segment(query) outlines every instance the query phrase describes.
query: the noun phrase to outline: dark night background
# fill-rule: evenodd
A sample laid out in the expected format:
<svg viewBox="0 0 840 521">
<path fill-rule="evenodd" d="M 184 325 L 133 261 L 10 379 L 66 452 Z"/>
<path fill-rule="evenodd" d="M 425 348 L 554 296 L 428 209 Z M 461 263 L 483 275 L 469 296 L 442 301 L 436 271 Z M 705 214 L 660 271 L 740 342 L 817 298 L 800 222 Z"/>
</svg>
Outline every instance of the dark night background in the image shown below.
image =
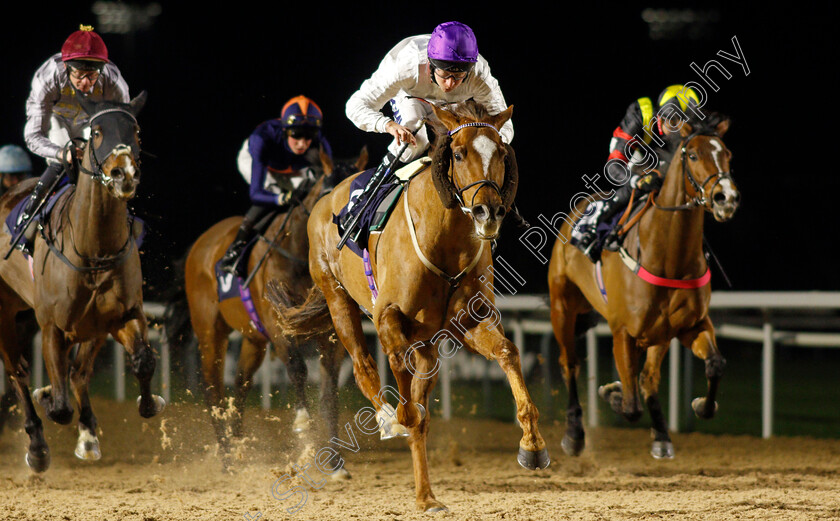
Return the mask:
<svg viewBox="0 0 840 521">
<path fill-rule="evenodd" d="M 514 104 L 515 147 L 521 172 L 518 208 L 535 225 L 538 215 L 567 211 L 571 195 L 584 190 L 581 175 L 599 173 L 606 159 L 610 136 L 629 103 L 641 96 L 655 96 L 667 85 L 699 79 L 688 65 L 717 59 L 733 74 L 730 80 L 712 71 L 721 88 L 705 106 L 729 114 L 734 122 L 724 141 L 734 154 L 732 168 L 742 194 L 742 205 L 732 222 L 720 224 L 707 217 L 706 233 L 736 290 L 840 290 L 840 281 L 828 252 L 834 243 L 832 203 L 840 189 L 830 152 L 837 75 L 835 11 L 790 4 L 784 11 L 710 3 L 691 5 L 704 21 L 682 24 L 664 38 L 651 38 L 651 25 L 642 18 L 645 7 L 683 14 L 690 4 L 533 4 L 515 2 L 496 10 L 473 3 L 360 3 L 334 10 L 321 3 L 292 8 L 287 5 L 240 2 L 217 8 L 163 2 L 151 26 L 127 35 L 104 34 L 88 2 L 73 2 L 53 11 L 37 2 L 19 6 L 18 22 L 3 29 L 2 121 L 0 143 L 23 144 L 24 106 L 33 72 L 82 23 L 96 26 L 134 95 L 145 89 L 150 97 L 140 119 L 144 150 L 155 156 L 143 158 L 144 178 L 132 208 L 150 225 L 143 260 L 147 299 L 155 300 L 172 278 L 171 264 L 210 224 L 248 208 L 247 188 L 234 164 L 241 143 L 258 123 L 277 116 L 286 99 L 302 93 L 314 99 L 325 112 L 325 132 L 338 159 L 354 157 L 366 143 L 377 162 L 391 137 L 360 132 L 344 116 L 344 102 L 377 67 L 384 54 L 403 37 L 429 32 L 441 21 L 458 20 L 471 25 L 509 104 Z M 528 280 L 524 293 L 546 293 L 546 269 L 518 241 L 520 230 L 506 224 L 497 252 Z M 718 50 L 734 53 L 731 37 L 736 35 L 751 72 L 748 77 L 738 64 L 716 56 Z M 727 289 L 718 272 L 713 273 L 714 288 Z M 35 159 L 36 173 L 43 171 L 44 161 Z"/>
</svg>

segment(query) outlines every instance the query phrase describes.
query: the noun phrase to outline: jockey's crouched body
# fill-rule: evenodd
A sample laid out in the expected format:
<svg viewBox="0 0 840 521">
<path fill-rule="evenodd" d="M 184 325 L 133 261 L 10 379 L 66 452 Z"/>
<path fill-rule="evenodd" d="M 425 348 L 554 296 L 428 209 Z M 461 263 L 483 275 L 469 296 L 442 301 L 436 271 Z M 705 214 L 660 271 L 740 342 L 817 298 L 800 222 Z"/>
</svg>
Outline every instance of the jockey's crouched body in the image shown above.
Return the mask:
<svg viewBox="0 0 840 521">
<path fill-rule="evenodd" d="M 49 189 L 63 172 L 62 162 L 73 165 L 81 153 L 81 149 L 69 144 L 71 140 L 88 138 L 82 133 L 90 119 L 77 100 L 81 95 L 94 102 L 108 101 L 123 103 L 129 103 L 129 89 L 118 68 L 109 61 L 107 49 L 101 37 L 89 26 L 81 26 L 79 30 L 71 34 L 62 45 L 61 52 L 49 57 L 35 72 L 26 106 L 25 143 L 32 153 L 46 159 L 47 167 L 33 191 L 20 219 L 19 235 L 29 231 L 28 236 L 35 232 L 31 225 L 33 214 L 46 196 Z M 26 241 L 18 241 L 18 247 L 24 251 Z M 75 180 L 76 173 L 71 167 L 71 181 Z"/>
<path fill-rule="evenodd" d="M 235 271 L 237 260 L 245 247 L 251 240 L 256 232 L 262 233 L 270 222 L 269 215 L 288 210 L 296 195 L 295 190 L 315 178 L 312 167 L 320 167 L 320 148 L 332 158 L 331 146 L 321 132 L 323 117 L 321 109 L 310 99 L 302 95 L 290 99 L 282 108 L 280 118 L 268 120 L 259 125 L 244 143 L 238 158 L 238 169 L 249 184 L 249 194 L 252 205 L 245 215 L 233 242 L 223 256 L 220 267 L 224 271 L 231 273 Z"/>
<path fill-rule="evenodd" d="M 346 115 L 355 126 L 364 131 L 391 134 L 394 138 L 385 157 L 368 184 L 342 219 L 342 228 L 346 228 L 356 211 L 363 206 L 379 174 L 390 166 L 392 171 L 424 154 L 429 146 L 429 141 L 425 128 L 412 132 L 419 122 L 432 115 L 432 109 L 425 100 L 433 102 L 460 102 L 471 98 L 485 107 L 492 116 L 506 109 L 507 105 L 497 80 L 491 75 L 489 64 L 478 52 L 475 36 L 471 28 L 461 23 L 453 21 L 439 24 L 431 34 L 408 37 L 391 49 L 370 78 L 364 81 L 346 103 Z M 500 130 L 503 142 L 510 144 L 514 134 L 512 122 L 508 120 Z M 388 117 L 380 111 L 389 101 L 395 120 Z M 411 143 L 400 158 L 395 157 L 404 143 Z"/>
<path fill-rule="evenodd" d="M 671 157 L 665 157 L 664 140 L 654 141 L 649 134 L 664 135 L 662 118 L 657 115 L 666 113 L 670 107 L 679 108 L 683 113 L 690 107 L 696 109 L 700 102 L 699 98 L 695 91 L 682 85 L 671 85 L 662 91 L 657 100 L 655 113 L 654 105 L 650 98 L 646 97 L 638 99 L 629 106 L 623 119 L 613 133 L 608 161 L 616 160 L 622 162 L 631 174 L 627 181 L 615 189 L 612 197 L 591 203 L 583 216 L 579 220 L 572 230 L 571 243 L 578 248 L 593 262 L 599 261 L 604 244 L 614 239 L 614 231 L 604 240 L 598 240 L 597 228 L 599 224 L 608 222 L 627 206 L 635 187 L 638 198 L 645 194 L 660 189 L 663 180 L 659 175 L 642 171 L 637 160 L 641 157 L 640 145 L 636 138 L 642 138 L 645 144 L 645 148 L 656 153 L 659 160 L 670 161 Z"/>
</svg>

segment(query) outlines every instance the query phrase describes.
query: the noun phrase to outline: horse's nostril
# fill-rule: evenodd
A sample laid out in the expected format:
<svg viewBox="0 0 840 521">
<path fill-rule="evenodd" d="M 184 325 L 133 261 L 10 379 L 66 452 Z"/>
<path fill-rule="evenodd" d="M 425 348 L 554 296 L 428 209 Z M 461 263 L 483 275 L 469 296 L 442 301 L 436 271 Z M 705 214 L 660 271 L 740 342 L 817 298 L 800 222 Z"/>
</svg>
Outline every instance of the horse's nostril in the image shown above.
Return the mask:
<svg viewBox="0 0 840 521">
<path fill-rule="evenodd" d="M 125 173 L 123 169 L 121 168 L 113 168 L 111 171 L 111 177 L 117 179 L 121 179 L 124 177 Z"/>
<path fill-rule="evenodd" d="M 713 195 L 713 199 L 714 203 L 720 205 L 725 204 L 725 203 L 727 199 L 726 195 L 722 192 L 719 192 Z"/>
<path fill-rule="evenodd" d="M 505 217 L 506 213 L 506 208 L 503 206 L 499 206 L 496 211 L 496 215 L 497 219 L 502 219 Z"/>
</svg>

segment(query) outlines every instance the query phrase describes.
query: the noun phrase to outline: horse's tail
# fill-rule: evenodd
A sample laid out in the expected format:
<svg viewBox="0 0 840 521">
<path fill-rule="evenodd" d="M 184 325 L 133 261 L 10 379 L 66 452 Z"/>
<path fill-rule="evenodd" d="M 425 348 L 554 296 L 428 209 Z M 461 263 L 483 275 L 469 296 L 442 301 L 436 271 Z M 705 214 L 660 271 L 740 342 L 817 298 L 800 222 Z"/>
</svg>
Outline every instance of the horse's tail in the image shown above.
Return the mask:
<svg viewBox="0 0 840 521">
<path fill-rule="evenodd" d="M 186 254 L 174 262 L 173 268 L 174 272 L 172 283 L 165 292 L 164 297 L 165 306 L 164 317 L 164 322 L 167 339 L 170 346 L 178 346 L 183 345 L 189 341 L 193 333 L 185 287 L 185 274 Z"/>
<path fill-rule="evenodd" d="M 325 296 L 317 285 L 313 285 L 309 291 L 304 302 L 298 306 L 294 306 L 289 295 L 288 288 L 275 280 L 270 280 L 266 287 L 266 297 L 272 305 L 277 319 L 277 323 L 285 335 L 303 339 L 315 337 L 333 331 L 333 325 L 327 305 Z"/>
</svg>

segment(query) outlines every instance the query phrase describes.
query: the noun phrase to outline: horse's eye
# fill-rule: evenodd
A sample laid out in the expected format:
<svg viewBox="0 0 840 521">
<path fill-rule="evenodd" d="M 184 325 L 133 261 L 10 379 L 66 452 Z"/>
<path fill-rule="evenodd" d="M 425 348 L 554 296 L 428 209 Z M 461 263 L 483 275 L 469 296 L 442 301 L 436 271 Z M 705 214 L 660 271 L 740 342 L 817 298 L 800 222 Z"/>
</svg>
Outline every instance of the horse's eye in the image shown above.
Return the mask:
<svg viewBox="0 0 840 521">
<path fill-rule="evenodd" d="M 459 162 L 462 161 L 463 157 L 459 152 L 454 152 L 453 154 L 453 158 L 457 161 Z"/>
<path fill-rule="evenodd" d="M 697 155 L 693 153 L 690 153 L 689 156 L 688 156 L 691 161 L 697 161 L 698 159 Z"/>
</svg>

